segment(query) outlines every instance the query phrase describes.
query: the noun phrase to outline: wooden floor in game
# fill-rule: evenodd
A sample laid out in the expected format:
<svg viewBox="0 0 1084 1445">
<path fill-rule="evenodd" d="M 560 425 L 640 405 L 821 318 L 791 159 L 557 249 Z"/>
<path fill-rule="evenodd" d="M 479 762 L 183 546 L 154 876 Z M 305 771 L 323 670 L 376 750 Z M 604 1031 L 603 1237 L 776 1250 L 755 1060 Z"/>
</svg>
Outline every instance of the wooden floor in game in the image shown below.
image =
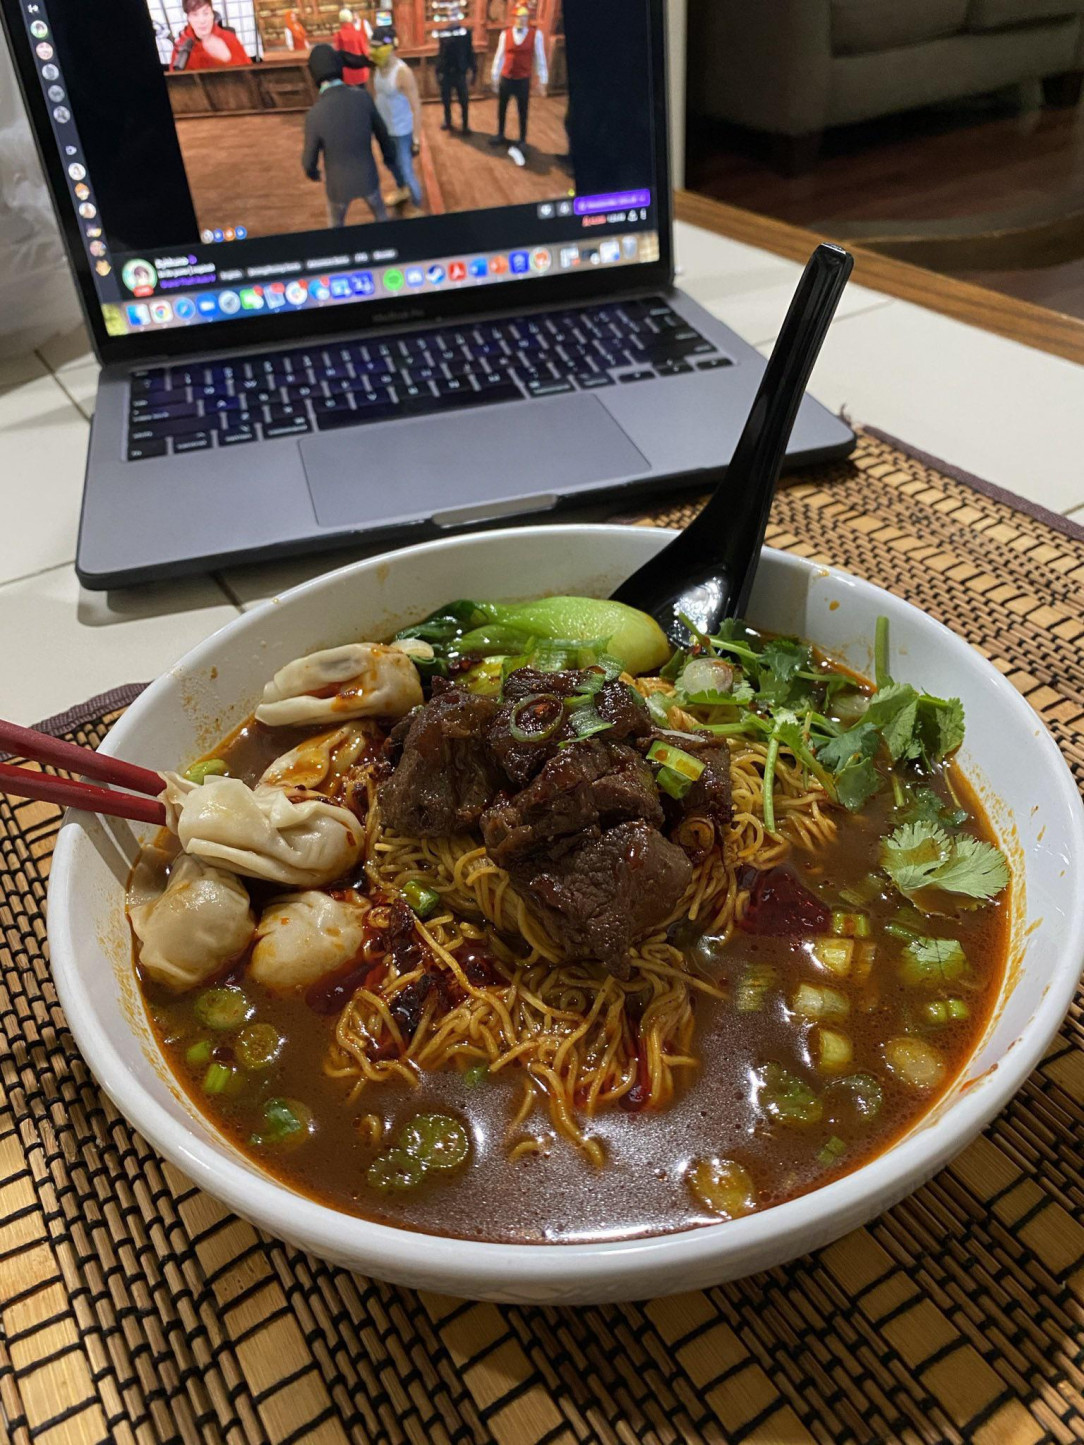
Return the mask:
<svg viewBox="0 0 1084 1445">
<path fill-rule="evenodd" d="M 324 184 L 311 182 L 301 170 L 304 112 L 265 113 L 178 119 L 177 129 L 200 229 L 244 226 L 250 237 L 324 229 L 327 225 Z M 564 123 L 567 97 L 531 97 L 525 165 L 517 166 L 507 151 L 489 144 L 497 129 L 497 99 L 472 101 L 470 108 L 471 135 L 461 134 L 458 104 L 453 104 L 453 132 L 442 131 L 443 109 L 439 103 L 423 105 L 422 154 L 414 161 L 423 186 L 426 214 L 483 209 L 554 199 L 572 188 Z M 348 225 L 362 224 L 372 218 L 364 201 L 357 200 L 347 214 Z M 510 104 L 505 134 L 514 145 L 519 135 L 516 107 Z M 381 165 L 381 184 L 386 197 L 394 191 L 394 179 Z M 421 213 L 408 202 L 391 213 L 404 219 Z"/>
</svg>

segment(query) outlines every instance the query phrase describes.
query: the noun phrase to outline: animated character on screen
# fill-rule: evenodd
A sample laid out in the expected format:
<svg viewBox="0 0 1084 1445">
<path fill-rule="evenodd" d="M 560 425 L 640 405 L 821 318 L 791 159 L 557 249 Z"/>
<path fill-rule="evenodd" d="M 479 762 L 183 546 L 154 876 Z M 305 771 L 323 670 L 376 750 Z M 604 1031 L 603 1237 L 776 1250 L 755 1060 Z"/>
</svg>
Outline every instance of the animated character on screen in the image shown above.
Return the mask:
<svg viewBox="0 0 1084 1445">
<path fill-rule="evenodd" d="M 309 49 L 309 37 L 299 13 L 296 9 L 290 9 L 285 16 L 284 42 L 287 49 L 292 51 L 303 52 Z"/>
<path fill-rule="evenodd" d="M 250 65 L 251 60 L 241 43 L 235 31 L 225 26 L 213 9 L 210 0 L 182 0 L 182 8 L 187 18 L 187 22 L 175 41 L 170 63 L 170 71 L 193 71 L 225 66 Z"/>
<path fill-rule="evenodd" d="M 344 226 L 351 201 L 363 198 L 377 221 L 389 218 L 381 194 L 377 167 L 371 150 L 374 135 L 380 146 L 386 163 L 393 172 L 397 156 L 386 127 L 367 89 L 343 84 L 343 61 L 332 45 L 317 44 L 311 51 L 307 67 L 320 92 L 305 119 L 305 139 L 301 165 L 311 181 L 320 181 L 320 156 L 323 160 L 329 226 Z"/>
<path fill-rule="evenodd" d="M 416 207 L 422 208 L 422 191 L 414 170 L 413 157 L 419 154 L 422 117 L 418 86 L 412 71 L 395 53 L 397 41 L 394 27 L 382 26 L 375 30 L 372 39 L 371 56 L 377 68 L 372 82 L 377 109 L 385 124 L 395 147 L 397 162 L 393 170 L 401 191 L 395 198 L 395 203 L 405 200 L 408 193 Z"/>
<path fill-rule="evenodd" d="M 362 61 L 361 65 L 347 63 L 348 68 L 344 69 L 343 79 L 348 86 L 364 85 L 369 78 L 368 32 L 362 22 L 351 9 L 345 7 L 339 11 L 340 26 L 332 42 L 342 58 L 349 56 Z"/>
<path fill-rule="evenodd" d="M 493 64 L 492 84 L 498 95 L 498 133 L 491 143 L 495 145 L 506 145 L 505 127 L 509 101 L 514 99 L 518 110 L 521 146 L 526 144 L 529 102 L 532 78 L 536 80 L 540 94 L 544 95 L 548 81 L 548 68 L 543 35 L 539 28 L 531 25 L 528 7 L 521 5 L 515 9 L 513 26 L 501 32 Z"/>
<path fill-rule="evenodd" d="M 466 25 L 463 9 L 455 6 L 446 18 L 447 28 L 437 30 L 438 50 L 436 73 L 439 82 L 444 110 L 443 130 L 452 131 L 452 98 L 454 93 L 458 98 L 461 110 L 463 134 L 470 134 L 469 119 L 469 88 L 477 79 L 477 63 L 470 32 Z"/>
</svg>

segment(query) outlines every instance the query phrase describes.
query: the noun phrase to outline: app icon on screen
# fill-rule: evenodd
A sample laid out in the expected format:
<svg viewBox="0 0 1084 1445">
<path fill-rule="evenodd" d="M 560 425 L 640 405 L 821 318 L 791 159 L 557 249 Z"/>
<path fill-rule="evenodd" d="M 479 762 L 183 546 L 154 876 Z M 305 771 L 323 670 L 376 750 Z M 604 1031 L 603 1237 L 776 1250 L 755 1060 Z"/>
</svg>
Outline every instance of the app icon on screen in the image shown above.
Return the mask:
<svg viewBox="0 0 1084 1445">
<path fill-rule="evenodd" d="M 607 238 L 600 242 L 599 249 L 599 254 L 603 264 L 613 264 L 620 260 L 621 249 L 619 240 L 615 238 Z"/>
<path fill-rule="evenodd" d="M 38 40 L 43 40 L 47 37 L 49 32 L 47 24 L 41 20 L 34 20 L 30 25 L 29 29 L 34 38 Z"/>
<path fill-rule="evenodd" d="M 98 275 L 104 277 L 111 273 L 111 265 L 107 260 L 103 259 L 97 261 L 95 265 L 95 269 Z"/>
<path fill-rule="evenodd" d="M 68 172 L 71 179 L 76 182 L 84 180 L 87 174 L 85 166 L 79 163 L 71 163 L 68 168 Z"/>
<path fill-rule="evenodd" d="M 309 296 L 312 300 L 320 302 L 328 300 L 331 294 L 328 285 L 321 279 L 314 279 L 308 283 L 308 288 Z"/>
<path fill-rule="evenodd" d="M 351 279 L 354 294 L 364 297 L 369 297 L 375 294 L 376 287 L 373 274 L 369 271 L 354 273 Z"/>
<path fill-rule="evenodd" d="M 214 228 L 212 235 L 215 242 L 222 242 L 224 239 L 224 231 L 220 228 Z"/>
<path fill-rule="evenodd" d="M 224 240 L 228 242 L 235 240 L 235 231 L 231 226 L 224 229 Z"/>
<path fill-rule="evenodd" d="M 264 308 L 264 298 L 260 287 L 244 288 L 239 295 L 242 308 L 246 310 L 259 310 Z"/>
<path fill-rule="evenodd" d="M 285 289 L 283 283 L 273 283 L 265 288 L 264 293 L 266 303 L 269 309 L 274 310 L 282 308 L 286 304 L 285 295 Z"/>
<path fill-rule="evenodd" d="M 639 238 L 635 235 L 627 235 L 621 239 L 621 246 L 623 255 L 626 260 L 634 260 L 637 258 L 639 249 Z"/>
<path fill-rule="evenodd" d="M 39 60 L 45 61 L 52 60 L 54 53 L 53 47 L 48 43 L 43 41 L 35 47 L 35 52 Z"/>
<path fill-rule="evenodd" d="M 386 290 L 393 293 L 397 292 L 402 289 L 404 282 L 403 272 L 397 268 L 392 268 L 385 271 L 383 275 L 383 283 Z"/>
<path fill-rule="evenodd" d="M 241 309 L 241 299 L 236 292 L 228 290 L 219 293 L 217 300 L 219 308 L 224 315 L 234 315 Z"/>
<path fill-rule="evenodd" d="M 424 270 L 420 267 L 408 267 L 405 272 L 406 284 L 412 288 L 417 288 L 422 286 L 425 281 L 425 275 Z"/>
<path fill-rule="evenodd" d="M 141 259 L 131 259 L 122 266 L 121 277 L 124 284 L 135 296 L 149 295 L 153 290 L 157 281 L 157 273 L 151 262 Z M 81 213 L 85 209 L 81 207 Z"/>
<path fill-rule="evenodd" d="M 531 258 L 531 264 L 534 270 L 540 273 L 544 273 L 548 271 L 552 264 L 552 256 L 550 251 L 546 247 L 536 248 L 532 253 Z"/>
<path fill-rule="evenodd" d="M 213 243 L 214 237 L 214 231 L 210 228 L 204 228 L 201 232 L 201 239 L 204 243 L 209 244 Z"/>
<path fill-rule="evenodd" d="M 333 298 L 340 299 L 348 297 L 352 294 L 352 284 L 349 276 L 333 276 L 330 280 L 330 293 Z"/>
<path fill-rule="evenodd" d="M 158 324 L 164 324 L 170 322 L 173 318 L 173 309 L 171 304 L 168 300 L 158 299 L 150 302 L 150 312 L 152 320 Z"/>
<path fill-rule="evenodd" d="M 137 327 L 149 324 L 150 314 L 147 305 L 142 303 L 128 303 L 125 308 L 126 316 L 130 326 Z"/>
<path fill-rule="evenodd" d="M 199 314 L 206 319 L 213 318 L 217 313 L 219 308 L 217 296 L 213 293 L 203 293 L 196 297 L 196 308 Z"/>
<path fill-rule="evenodd" d="M 469 272 L 471 277 L 477 279 L 484 279 L 488 273 L 488 264 L 485 257 L 478 257 L 471 260 L 469 267 Z"/>
<path fill-rule="evenodd" d="M 517 275 L 527 274 L 530 269 L 530 257 L 528 252 L 524 251 L 513 251 L 509 257 L 509 264 L 512 274 Z"/>
<path fill-rule="evenodd" d="M 49 100 L 55 104 L 64 101 L 65 97 L 65 93 L 63 87 L 57 84 L 49 85 L 47 93 Z"/>
<path fill-rule="evenodd" d="M 84 202 L 78 207 L 79 215 L 86 220 L 90 220 L 96 217 L 97 213 L 96 209 L 92 203 Z"/>
<path fill-rule="evenodd" d="M 430 285 L 439 285 L 443 283 L 445 279 L 445 272 L 444 267 L 439 264 L 435 263 L 426 268 L 426 278 Z"/>
<path fill-rule="evenodd" d="M 285 297 L 288 303 L 293 306 L 300 306 L 304 304 L 307 298 L 307 292 L 305 286 L 299 281 L 288 282 L 285 288 Z"/>
<path fill-rule="evenodd" d="M 196 306 L 190 297 L 180 297 L 174 303 L 174 313 L 177 318 L 185 321 L 190 320 L 196 315 Z"/>
<path fill-rule="evenodd" d="M 53 113 L 54 120 L 60 125 L 67 124 L 71 119 L 71 112 L 67 107 L 59 105 L 54 108 Z"/>
<path fill-rule="evenodd" d="M 498 254 L 489 258 L 489 269 L 491 274 L 496 275 L 502 275 L 507 273 L 509 268 L 508 261 L 504 255 Z"/>
<path fill-rule="evenodd" d="M 450 281 L 456 283 L 464 281 L 467 275 L 467 268 L 464 262 L 456 260 L 450 263 L 448 269 L 448 276 Z"/>
<path fill-rule="evenodd" d="M 567 269 L 575 267 L 580 264 L 580 248 L 576 245 L 570 245 L 561 248 L 560 253 L 560 265 L 562 269 Z"/>
<path fill-rule="evenodd" d="M 42 66 L 42 78 L 48 81 L 54 81 L 58 79 L 60 74 L 59 69 L 55 64 L 49 63 Z"/>
<path fill-rule="evenodd" d="M 101 257 L 105 255 L 105 247 L 103 242 L 99 240 L 92 240 L 89 244 L 88 248 L 91 255 L 95 257 Z"/>
<path fill-rule="evenodd" d="M 83 200 L 89 199 L 90 193 L 89 187 L 85 183 L 81 182 L 75 185 L 74 189 L 74 193 L 78 199 Z"/>
<path fill-rule="evenodd" d="M 245 239 L 247 236 L 247 228 L 243 226 L 239 226 L 235 228 L 235 233 L 236 239 L 241 240 Z"/>
</svg>

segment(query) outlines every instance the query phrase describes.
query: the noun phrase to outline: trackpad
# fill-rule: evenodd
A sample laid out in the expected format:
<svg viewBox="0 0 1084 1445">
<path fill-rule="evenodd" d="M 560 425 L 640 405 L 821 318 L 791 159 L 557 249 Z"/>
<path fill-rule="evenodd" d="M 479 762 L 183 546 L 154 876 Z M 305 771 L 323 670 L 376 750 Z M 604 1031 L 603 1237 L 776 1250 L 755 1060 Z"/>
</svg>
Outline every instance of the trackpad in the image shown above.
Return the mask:
<svg viewBox="0 0 1084 1445">
<path fill-rule="evenodd" d="M 336 528 L 381 526 L 431 517 L 450 526 L 529 510 L 530 499 L 562 497 L 585 486 L 644 474 L 650 470 L 647 460 L 595 397 L 574 396 L 477 407 L 445 415 L 366 425 L 305 439 L 299 446 L 317 519 L 322 526 Z"/>
</svg>

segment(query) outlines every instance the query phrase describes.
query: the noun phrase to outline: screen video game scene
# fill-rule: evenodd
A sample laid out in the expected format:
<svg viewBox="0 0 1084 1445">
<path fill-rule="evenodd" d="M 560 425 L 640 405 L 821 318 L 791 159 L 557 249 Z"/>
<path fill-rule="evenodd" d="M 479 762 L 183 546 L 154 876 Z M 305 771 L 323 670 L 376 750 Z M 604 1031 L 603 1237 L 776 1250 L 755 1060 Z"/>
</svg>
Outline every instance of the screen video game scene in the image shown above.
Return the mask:
<svg viewBox="0 0 1084 1445">
<path fill-rule="evenodd" d="M 270 0 L 147 0 L 200 230 L 212 233 L 242 226 L 250 237 L 392 217 L 407 218 L 549 199 L 572 181 L 566 118 L 569 103 L 560 0 L 537 0 L 536 5 L 507 5 L 504 0 L 405 0 L 384 8 L 365 3 L 343 8 L 311 0 L 299 9 Z M 246 186 L 245 177 L 273 178 L 273 185 Z"/>
<path fill-rule="evenodd" d="M 21 0 L 26 30 L 107 334 L 242 320 L 248 315 L 445 293 L 464 287 L 500 285 L 570 271 L 651 263 L 659 258 L 648 0 L 398 0 L 387 6 L 357 0 Z M 112 25 L 99 23 L 107 2 Z"/>
</svg>

